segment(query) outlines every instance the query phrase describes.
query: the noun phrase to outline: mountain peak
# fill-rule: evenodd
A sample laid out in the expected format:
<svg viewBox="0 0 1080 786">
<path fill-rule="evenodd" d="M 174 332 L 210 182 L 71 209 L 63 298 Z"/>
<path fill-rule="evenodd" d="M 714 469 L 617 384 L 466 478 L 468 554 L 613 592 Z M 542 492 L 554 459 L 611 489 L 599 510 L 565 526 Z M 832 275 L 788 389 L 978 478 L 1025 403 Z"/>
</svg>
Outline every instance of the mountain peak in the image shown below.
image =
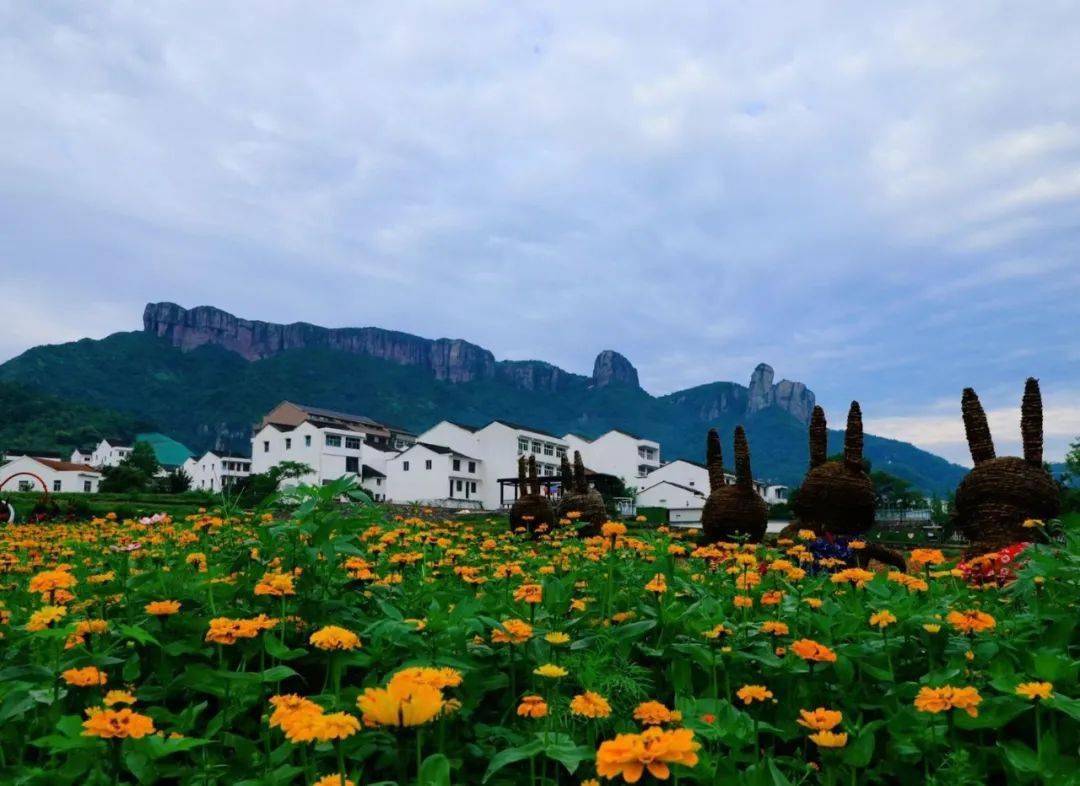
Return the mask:
<svg viewBox="0 0 1080 786">
<path fill-rule="evenodd" d="M 592 380 L 593 386 L 599 388 L 614 384 L 625 385 L 639 387 L 639 379 L 637 370 L 625 356 L 613 350 L 604 350 L 597 355 L 594 365 Z"/>
<path fill-rule="evenodd" d="M 803 383 L 784 379 L 774 384 L 774 369 L 766 363 L 758 363 L 751 376 L 749 387 L 748 413 L 758 412 L 771 406 L 775 406 L 789 413 L 799 421 L 805 423 L 809 422 L 810 415 L 816 403 L 816 397 Z"/>
</svg>

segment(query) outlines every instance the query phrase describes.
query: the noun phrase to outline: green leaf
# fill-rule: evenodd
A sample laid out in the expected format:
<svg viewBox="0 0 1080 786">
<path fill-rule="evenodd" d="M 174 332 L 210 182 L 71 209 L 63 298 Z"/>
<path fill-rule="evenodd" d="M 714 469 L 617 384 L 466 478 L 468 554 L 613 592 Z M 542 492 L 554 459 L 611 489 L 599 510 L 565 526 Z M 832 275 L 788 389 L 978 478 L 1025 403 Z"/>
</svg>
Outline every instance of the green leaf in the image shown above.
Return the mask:
<svg viewBox="0 0 1080 786">
<path fill-rule="evenodd" d="M 845 763 L 856 768 L 866 767 L 871 761 L 875 745 L 875 735 L 873 729 L 863 729 L 856 738 L 854 742 L 848 745 L 843 752 L 842 758 Z"/>
<path fill-rule="evenodd" d="M 576 745 L 569 735 L 561 734 L 537 733 L 537 737 L 544 745 L 543 751 L 546 757 L 561 763 L 571 775 L 575 772 L 581 761 L 591 759 L 594 755 L 594 750 L 586 746 Z"/>
<path fill-rule="evenodd" d="M 418 781 L 421 786 L 451 786 L 450 773 L 450 762 L 444 754 L 433 754 L 425 759 L 420 766 Z"/>
<path fill-rule="evenodd" d="M 998 744 L 1002 749 L 1009 764 L 1017 770 L 1026 773 L 1035 773 L 1039 771 L 1039 767 L 1037 755 L 1032 749 L 1022 742 L 1014 740 Z"/>
<path fill-rule="evenodd" d="M 1019 715 L 1030 708 L 1030 704 L 1019 700 L 1013 697 L 995 697 L 983 701 L 978 708 L 979 713 L 977 717 L 971 717 L 964 712 L 955 711 L 954 717 L 956 726 L 963 729 L 975 729 L 1000 728 Z"/>
<path fill-rule="evenodd" d="M 1080 699 L 1069 698 L 1055 693 L 1050 699 L 1043 702 L 1045 706 L 1061 712 L 1075 720 L 1080 721 Z"/>
<path fill-rule="evenodd" d="M 642 637 L 650 630 L 656 627 L 657 623 L 656 620 L 643 620 L 619 626 L 613 629 L 614 636 L 621 641 L 632 641 Z"/>
<path fill-rule="evenodd" d="M 124 625 L 118 626 L 118 632 L 123 636 L 131 639 L 141 644 L 152 644 L 159 647 L 161 646 L 157 639 L 150 633 L 144 629 L 136 626 Z"/>
<path fill-rule="evenodd" d="M 508 765 L 534 756 L 542 751 L 544 747 L 542 741 L 535 739 L 526 744 L 501 751 L 494 755 L 489 762 L 489 766 L 481 782 L 486 782 L 497 772 Z"/>
<path fill-rule="evenodd" d="M 307 654 L 307 650 L 303 648 L 292 649 L 282 644 L 278 637 L 272 636 L 263 636 L 263 642 L 265 651 L 270 655 L 280 660 L 292 660 Z"/>
</svg>

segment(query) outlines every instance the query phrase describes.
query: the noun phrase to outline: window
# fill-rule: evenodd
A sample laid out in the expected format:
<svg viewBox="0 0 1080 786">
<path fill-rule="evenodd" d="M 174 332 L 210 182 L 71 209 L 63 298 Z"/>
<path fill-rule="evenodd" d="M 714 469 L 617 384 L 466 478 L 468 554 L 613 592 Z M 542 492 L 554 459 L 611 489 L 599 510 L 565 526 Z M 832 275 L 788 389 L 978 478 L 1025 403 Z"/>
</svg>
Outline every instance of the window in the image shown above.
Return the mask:
<svg viewBox="0 0 1080 786">
<path fill-rule="evenodd" d="M 359 474 L 359 458 L 355 456 L 347 456 L 345 462 L 346 473 Z"/>
<path fill-rule="evenodd" d="M 312 440 L 311 435 L 305 435 L 304 439 L 305 447 L 310 447 L 312 443 Z"/>
<path fill-rule="evenodd" d="M 359 450 L 361 447 L 361 442 L 360 438 L 354 437 L 345 437 L 345 448 L 352 450 Z"/>
<path fill-rule="evenodd" d="M 556 447 L 556 456 L 560 457 L 560 458 L 566 455 L 566 448 L 560 447 Z"/>
<path fill-rule="evenodd" d="M 470 485 L 470 492 L 475 494 L 477 490 L 477 486 L 476 482 L 471 482 Z"/>
<path fill-rule="evenodd" d="M 53 491 L 58 493 L 61 489 L 61 481 L 59 480 L 54 480 L 53 483 Z"/>
<path fill-rule="evenodd" d="M 32 481 L 26 480 L 20 480 L 18 483 L 18 488 L 20 492 L 28 492 L 33 490 L 34 484 Z"/>
<path fill-rule="evenodd" d="M 539 455 L 541 452 L 542 446 L 541 448 L 541 443 L 537 442 L 532 442 L 532 453 Z"/>
<path fill-rule="evenodd" d="M 457 479 L 456 484 L 456 490 L 460 492 L 461 491 L 463 490 L 463 481 Z"/>
<path fill-rule="evenodd" d="M 554 455 L 554 446 L 550 444 L 545 443 L 543 447 L 544 455 L 550 456 Z"/>
<path fill-rule="evenodd" d="M 410 465 L 409 466 L 409 461 L 403 461 L 402 464 L 402 470 L 405 471 L 409 471 Z"/>
<path fill-rule="evenodd" d="M 453 470 L 456 471 L 460 471 L 461 467 L 461 463 L 459 459 L 454 459 L 452 463 L 453 465 Z"/>
<path fill-rule="evenodd" d="M 92 489 L 91 481 L 88 480 L 83 482 L 83 489 L 84 493 L 90 493 Z"/>
<path fill-rule="evenodd" d="M 325 437 L 325 442 L 326 446 L 331 447 L 341 447 L 342 439 L 340 435 L 327 434 Z"/>
<path fill-rule="evenodd" d="M 270 445 L 269 441 L 264 441 L 263 443 L 264 453 L 265 453 L 269 452 L 270 446 Z"/>
<path fill-rule="evenodd" d="M 380 478 L 376 478 L 375 481 L 377 486 L 381 486 L 382 482 L 382 479 Z"/>
<path fill-rule="evenodd" d="M 425 460 L 425 469 L 427 470 L 431 470 L 432 468 L 432 460 L 428 459 L 430 460 Z"/>
<path fill-rule="evenodd" d="M 529 441 L 526 439 L 518 439 L 518 454 L 528 452 L 529 446 Z"/>
<path fill-rule="evenodd" d="M 292 442 L 291 438 L 285 438 L 285 449 L 287 450 L 291 449 L 291 442 Z"/>
<path fill-rule="evenodd" d="M 476 471 L 476 462 L 471 461 L 469 462 L 468 463 L 468 472 L 471 473 L 475 473 Z"/>
</svg>

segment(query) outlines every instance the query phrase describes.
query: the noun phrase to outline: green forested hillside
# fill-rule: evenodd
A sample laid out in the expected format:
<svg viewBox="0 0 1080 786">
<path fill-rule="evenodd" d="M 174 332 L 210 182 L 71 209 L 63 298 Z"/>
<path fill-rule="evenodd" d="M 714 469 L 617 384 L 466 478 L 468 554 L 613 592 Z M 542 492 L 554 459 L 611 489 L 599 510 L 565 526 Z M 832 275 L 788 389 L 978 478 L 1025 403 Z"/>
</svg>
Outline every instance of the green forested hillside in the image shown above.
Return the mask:
<svg viewBox="0 0 1080 786">
<path fill-rule="evenodd" d="M 0 452 L 41 451 L 69 450 L 75 447 L 89 446 L 104 437 L 117 438 L 132 438 L 135 433 L 145 430 L 150 426 L 148 421 L 136 415 L 118 412 L 76 401 L 59 398 L 22 385 L 0 381 Z"/>
<path fill-rule="evenodd" d="M 807 463 L 807 428 L 786 412 L 773 408 L 743 416 L 746 388 L 722 381 L 657 398 L 632 384 L 591 387 L 583 376 L 558 393 L 521 389 L 499 379 L 454 384 L 438 381 L 426 369 L 324 348 L 302 348 L 251 363 L 220 347 L 205 346 L 184 354 L 164 340 L 140 331 L 60 345 L 37 347 L 0 366 L 0 379 L 115 411 L 111 415 L 89 406 L 97 423 L 108 415 L 115 424 L 142 419 L 197 450 L 215 446 L 248 450 L 251 424 L 281 399 L 354 412 L 418 431 L 444 418 L 479 424 L 496 417 L 526 423 L 560 434 L 573 431 L 593 436 L 615 427 L 661 441 L 664 458 L 702 458 L 706 429 L 719 428 L 728 447 L 735 424 L 740 421 L 748 429 L 755 476 L 793 485 L 800 480 Z M 909 480 L 927 491 L 943 493 L 953 489 L 965 470 L 908 444 L 868 435 L 865 452 L 875 466 Z M 10 439 L 40 439 L 62 447 L 87 440 L 39 420 L 28 409 L 22 417 L 6 422 Z M 829 450 L 839 449 L 842 436 L 833 432 Z M 834 422 L 842 422 L 846 413 L 830 413 Z M 80 419 L 72 412 L 64 422 L 75 424 Z"/>
</svg>

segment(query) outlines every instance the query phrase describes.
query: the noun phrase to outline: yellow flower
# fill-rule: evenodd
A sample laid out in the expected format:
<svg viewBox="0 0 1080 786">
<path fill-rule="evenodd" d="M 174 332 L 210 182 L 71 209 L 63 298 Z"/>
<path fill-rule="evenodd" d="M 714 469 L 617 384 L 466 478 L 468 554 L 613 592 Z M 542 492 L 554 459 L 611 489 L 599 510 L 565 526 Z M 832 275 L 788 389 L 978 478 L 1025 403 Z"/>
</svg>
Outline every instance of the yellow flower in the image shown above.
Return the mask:
<svg viewBox="0 0 1080 786">
<path fill-rule="evenodd" d="M 1028 682 L 1019 684 L 1015 690 L 1016 694 L 1027 698 L 1031 700 L 1042 699 L 1049 699 L 1053 695 L 1052 691 L 1053 685 L 1049 682 Z"/>
<path fill-rule="evenodd" d="M 294 581 L 292 573 L 281 573 L 271 572 L 265 574 L 255 587 L 253 592 L 257 596 L 267 596 L 280 597 L 295 595 Z"/>
<path fill-rule="evenodd" d="M 869 624 L 883 630 L 890 625 L 897 622 L 897 618 L 889 610 L 882 610 L 870 616 Z"/>
<path fill-rule="evenodd" d="M 657 573 L 653 577 L 644 587 L 645 590 L 659 594 L 664 594 L 667 590 L 666 576 L 661 573 Z"/>
<path fill-rule="evenodd" d="M 355 786 L 355 783 L 349 779 L 342 780 L 341 774 L 330 774 L 322 777 L 315 781 L 313 786 L 343 786 Z"/>
<path fill-rule="evenodd" d="M 941 624 L 931 623 L 927 623 L 922 626 L 925 631 L 931 634 L 935 634 L 941 631 Z"/>
<path fill-rule="evenodd" d="M 548 663 L 540 666 L 532 671 L 535 675 L 547 678 L 560 678 L 568 675 L 569 671 L 555 664 Z"/>
<path fill-rule="evenodd" d="M 106 706 L 112 706 L 116 704 L 133 704 L 137 701 L 135 696 L 129 692 L 120 690 L 109 690 L 105 696 L 103 702 Z"/>
<path fill-rule="evenodd" d="M 550 632 L 543 637 L 549 644 L 557 646 L 565 645 L 570 642 L 571 638 L 569 635 L 564 632 Z"/>
<path fill-rule="evenodd" d="M 804 709 L 800 710 L 800 717 L 796 722 L 801 726 L 818 731 L 830 731 L 842 721 L 842 712 L 831 710 L 821 707 L 819 707 L 812 711 Z"/>
<path fill-rule="evenodd" d="M 63 618 L 67 613 L 67 609 L 62 606 L 44 606 L 32 614 L 26 626 L 27 631 L 41 631 L 46 629 Z"/>
<path fill-rule="evenodd" d="M 365 725 L 395 727 L 422 725 L 434 719 L 443 707 L 443 697 L 441 691 L 429 685 L 416 682 L 401 681 L 397 683 L 392 683 L 385 688 L 368 688 L 357 700 L 357 706 L 361 710 Z"/>
<path fill-rule="evenodd" d="M 756 701 L 763 702 L 769 699 L 773 698 L 773 693 L 764 686 L 760 685 L 745 685 L 736 692 L 737 697 L 742 700 L 745 705 L 749 705 Z"/>
<path fill-rule="evenodd" d="M 570 704 L 570 709 L 573 714 L 589 718 L 607 718 L 611 713 L 611 706 L 603 696 L 591 691 L 587 691 L 574 697 Z"/>
<path fill-rule="evenodd" d="M 361 647 L 360 638 L 354 633 L 342 627 L 330 625 L 322 628 L 312 634 L 309 639 L 309 643 L 318 648 L 325 651 L 334 650 L 349 651 Z"/>
<path fill-rule="evenodd" d="M 813 734 L 809 735 L 809 739 L 814 742 L 817 746 L 825 748 L 840 748 L 845 746 L 849 737 L 846 732 L 836 733 L 824 730 Z"/>
<path fill-rule="evenodd" d="M 1044 527 L 1044 521 L 1037 519 L 1026 519 L 1021 526 L 1024 528 L 1032 529 L 1035 528 L 1040 528 Z"/>
</svg>

